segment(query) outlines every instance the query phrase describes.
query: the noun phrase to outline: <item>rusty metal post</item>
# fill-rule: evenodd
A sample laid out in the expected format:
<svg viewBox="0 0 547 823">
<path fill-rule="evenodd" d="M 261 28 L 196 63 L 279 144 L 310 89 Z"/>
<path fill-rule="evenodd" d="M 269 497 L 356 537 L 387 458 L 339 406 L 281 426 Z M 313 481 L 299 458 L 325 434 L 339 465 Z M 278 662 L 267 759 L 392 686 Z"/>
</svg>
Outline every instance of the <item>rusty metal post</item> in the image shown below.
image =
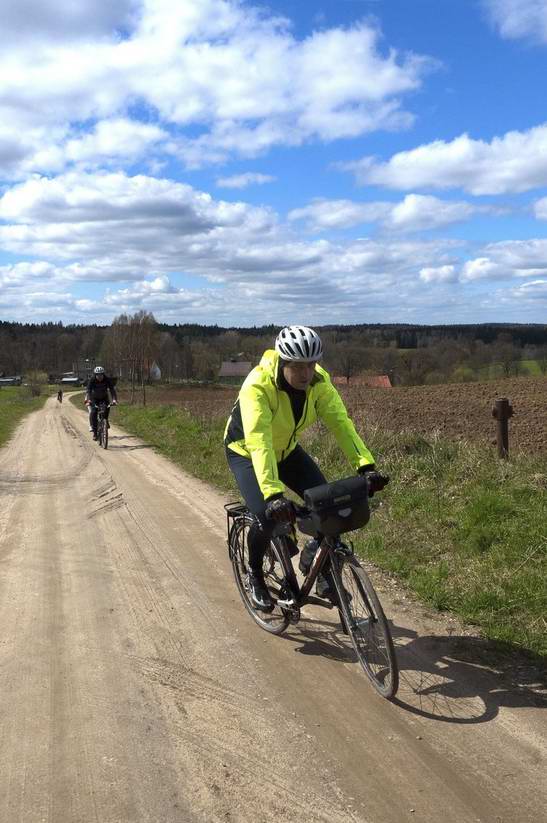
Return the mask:
<svg viewBox="0 0 547 823">
<path fill-rule="evenodd" d="M 497 422 L 497 440 L 498 454 L 500 458 L 507 459 L 509 454 L 509 443 L 508 424 L 509 418 L 513 416 L 513 409 L 507 398 L 501 398 L 496 400 L 491 413 Z"/>
</svg>

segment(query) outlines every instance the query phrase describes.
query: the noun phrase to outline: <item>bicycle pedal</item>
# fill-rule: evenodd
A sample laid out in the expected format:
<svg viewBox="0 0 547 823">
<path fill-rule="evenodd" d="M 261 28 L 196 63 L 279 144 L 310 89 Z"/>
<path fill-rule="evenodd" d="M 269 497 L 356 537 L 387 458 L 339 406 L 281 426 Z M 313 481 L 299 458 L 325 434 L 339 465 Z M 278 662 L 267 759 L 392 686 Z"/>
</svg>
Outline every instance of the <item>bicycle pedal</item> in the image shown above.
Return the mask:
<svg viewBox="0 0 547 823">
<path fill-rule="evenodd" d="M 294 597 L 282 597 L 278 598 L 277 603 L 278 606 L 285 609 L 293 609 L 297 607 L 297 603 Z"/>
</svg>

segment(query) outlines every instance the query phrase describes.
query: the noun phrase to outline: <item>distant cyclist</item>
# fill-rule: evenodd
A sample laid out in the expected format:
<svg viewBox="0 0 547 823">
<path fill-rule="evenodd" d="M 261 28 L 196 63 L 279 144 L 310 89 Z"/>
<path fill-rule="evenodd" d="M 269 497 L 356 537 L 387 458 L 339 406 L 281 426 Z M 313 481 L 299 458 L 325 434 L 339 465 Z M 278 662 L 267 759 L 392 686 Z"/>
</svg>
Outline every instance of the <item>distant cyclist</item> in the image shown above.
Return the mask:
<svg viewBox="0 0 547 823">
<path fill-rule="evenodd" d="M 63 393 L 61 389 L 59 389 L 57 393 L 57 399 L 59 403 L 62 403 L 63 397 Z"/>
<path fill-rule="evenodd" d="M 292 522 L 295 514 L 292 505 L 284 495 L 286 486 L 302 497 L 304 490 L 327 482 L 318 465 L 297 442 L 301 432 L 319 419 L 331 430 L 354 470 L 361 472 L 374 470 L 374 458 L 357 433 L 339 394 L 331 382 L 329 375 L 319 364 L 323 351 L 320 337 L 313 329 L 302 326 L 290 326 L 281 330 L 275 341 L 275 350 L 266 350 L 259 364 L 245 379 L 227 424 L 224 439 L 228 463 L 248 507 L 257 519 L 248 532 L 249 562 L 249 586 L 252 601 L 257 608 L 269 610 L 273 603 L 263 575 L 263 558 L 277 522 Z M 335 597 L 331 576 L 328 572 L 318 577 L 316 592 L 321 597 Z M 300 562 L 300 569 L 306 573 L 314 557 L 304 550 Z"/>
<path fill-rule="evenodd" d="M 90 425 L 93 432 L 93 440 L 97 440 L 97 402 L 104 402 L 109 403 L 109 393 L 111 398 L 111 405 L 117 405 L 117 396 L 114 384 L 110 378 L 106 375 L 105 370 L 101 365 L 94 368 L 94 374 L 88 383 L 84 403 L 90 407 Z M 106 407 L 105 418 L 108 420 L 110 408 Z"/>
</svg>

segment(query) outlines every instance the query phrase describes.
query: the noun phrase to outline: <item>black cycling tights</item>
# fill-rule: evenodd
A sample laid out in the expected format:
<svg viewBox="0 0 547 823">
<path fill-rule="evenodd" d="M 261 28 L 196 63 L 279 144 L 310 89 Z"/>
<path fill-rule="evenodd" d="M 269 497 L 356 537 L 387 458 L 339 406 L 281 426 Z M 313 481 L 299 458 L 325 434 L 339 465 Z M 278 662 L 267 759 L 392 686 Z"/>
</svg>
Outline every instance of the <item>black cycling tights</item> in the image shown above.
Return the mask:
<svg viewBox="0 0 547 823">
<path fill-rule="evenodd" d="M 251 459 L 241 456 L 227 447 L 226 451 L 228 463 L 247 506 L 259 520 L 250 527 L 248 535 L 249 557 L 250 568 L 257 571 L 261 571 L 264 554 L 271 538 L 275 523 L 265 518 L 266 502 L 258 484 Z M 278 471 L 281 482 L 301 497 L 305 490 L 327 482 L 323 474 L 316 463 L 298 444 L 288 457 L 278 464 Z"/>
</svg>

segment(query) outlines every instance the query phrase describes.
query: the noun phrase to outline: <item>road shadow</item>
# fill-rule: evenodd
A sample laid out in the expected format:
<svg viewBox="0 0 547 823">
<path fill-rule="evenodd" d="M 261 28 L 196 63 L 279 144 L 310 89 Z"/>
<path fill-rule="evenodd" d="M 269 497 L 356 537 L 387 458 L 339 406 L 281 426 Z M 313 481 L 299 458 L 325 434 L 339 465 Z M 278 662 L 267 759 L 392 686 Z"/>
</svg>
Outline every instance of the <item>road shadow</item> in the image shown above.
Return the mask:
<svg viewBox="0 0 547 823">
<path fill-rule="evenodd" d="M 516 708 L 547 708 L 547 689 L 545 663 L 537 656 L 525 654 L 520 648 L 507 644 L 497 643 L 484 638 L 460 635 L 441 636 L 433 635 L 420 636 L 413 630 L 392 624 L 392 631 L 400 672 L 400 686 L 394 702 L 406 711 L 427 718 L 450 723 L 469 724 L 490 721 L 497 716 L 501 707 Z"/>
<path fill-rule="evenodd" d="M 414 630 L 390 623 L 400 674 L 399 690 L 392 702 L 407 712 L 441 722 L 459 724 L 473 724 L 491 721 L 497 716 L 501 707 L 528 709 L 547 708 L 547 683 L 545 663 L 539 657 L 524 653 L 520 648 L 477 637 L 460 635 L 420 635 Z M 327 620 L 313 619 L 303 616 L 300 622 L 282 637 L 295 644 L 295 652 L 304 655 L 317 655 L 344 663 L 358 663 L 349 637 L 343 633 L 340 625 Z"/>
<path fill-rule="evenodd" d="M 343 662 L 357 663 L 357 657 L 349 639 L 342 631 L 341 626 L 327 621 L 302 617 L 298 625 L 290 628 L 293 629 L 282 637 L 296 644 L 295 652 L 302 655 L 321 656 L 326 658 Z"/>
<path fill-rule="evenodd" d="M 133 441 L 139 439 L 135 436 L 131 435 L 115 436 L 117 435 L 110 435 L 109 440 L 109 449 L 116 449 L 133 450 L 150 449 L 154 447 L 152 445 L 139 443 L 123 443 L 119 441 Z"/>
</svg>

